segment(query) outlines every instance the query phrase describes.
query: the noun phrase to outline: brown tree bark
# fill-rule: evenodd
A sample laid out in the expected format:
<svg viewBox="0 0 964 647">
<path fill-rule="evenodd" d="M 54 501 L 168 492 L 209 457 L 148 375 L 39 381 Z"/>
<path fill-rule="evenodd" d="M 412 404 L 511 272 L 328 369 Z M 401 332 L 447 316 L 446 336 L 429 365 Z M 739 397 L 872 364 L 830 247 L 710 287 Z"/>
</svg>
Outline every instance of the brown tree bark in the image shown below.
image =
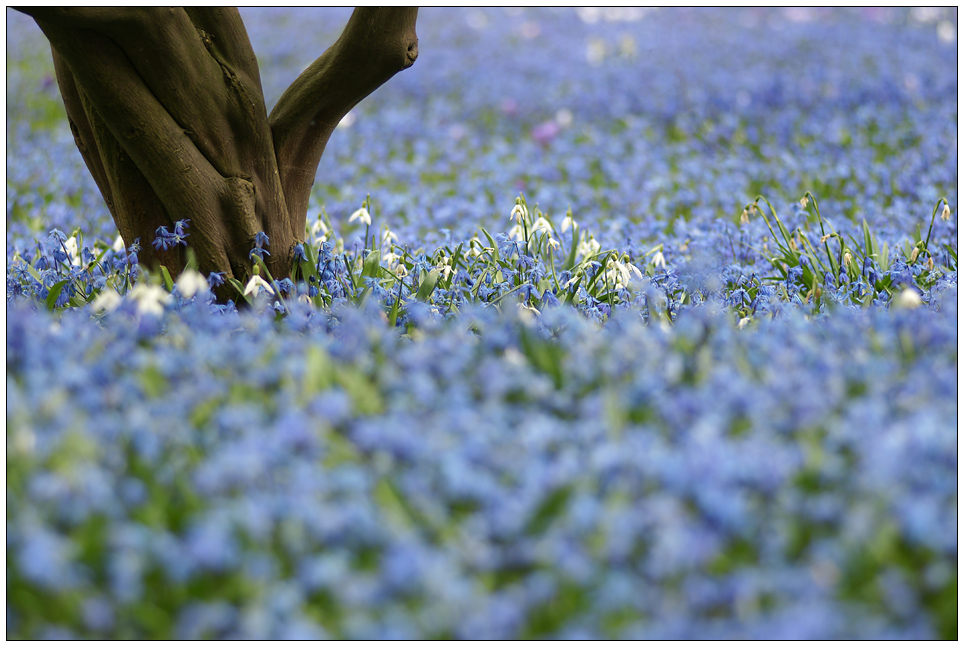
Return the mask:
<svg viewBox="0 0 964 647">
<path fill-rule="evenodd" d="M 141 239 L 140 261 L 150 266 L 164 264 L 175 276 L 184 266 L 183 248 L 157 250 L 151 245 L 157 228 L 190 218 L 189 243 L 196 253 L 202 273 L 219 271 L 244 283 L 251 274 L 250 252 L 257 232 L 265 232 L 270 240 L 266 265 L 277 280 L 289 275 L 294 245 L 304 237 L 308 199 L 322 154 L 337 124 L 355 105 L 399 71 L 411 66 L 417 57 L 416 8 L 356 8 L 338 40 L 288 87 L 269 117 L 266 110 L 257 62 L 239 13 L 234 8 L 31 8 L 19 9 L 33 17 L 50 41 L 57 78 L 74 139 L 126 243 Z M 227 284 L 216 291 L 221 301 L 239 297 Z"/>
</svg>

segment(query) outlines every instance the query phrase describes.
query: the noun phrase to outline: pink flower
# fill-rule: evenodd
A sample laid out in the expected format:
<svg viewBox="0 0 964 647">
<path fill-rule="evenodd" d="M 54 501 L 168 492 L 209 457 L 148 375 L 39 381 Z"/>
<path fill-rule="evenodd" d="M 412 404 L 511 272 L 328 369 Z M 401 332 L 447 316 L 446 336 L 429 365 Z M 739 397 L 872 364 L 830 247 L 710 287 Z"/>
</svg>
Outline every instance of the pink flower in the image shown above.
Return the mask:
<svg viewBox="0 0 964 647">
<path fill-rule="evenodd" d="M 546 121 L 534 127 L 531 132 L 531 136 L 540 144 L 544 146 L 548 144 L 560 131 L 560 126 L 554 121 Z"/>
</svg>

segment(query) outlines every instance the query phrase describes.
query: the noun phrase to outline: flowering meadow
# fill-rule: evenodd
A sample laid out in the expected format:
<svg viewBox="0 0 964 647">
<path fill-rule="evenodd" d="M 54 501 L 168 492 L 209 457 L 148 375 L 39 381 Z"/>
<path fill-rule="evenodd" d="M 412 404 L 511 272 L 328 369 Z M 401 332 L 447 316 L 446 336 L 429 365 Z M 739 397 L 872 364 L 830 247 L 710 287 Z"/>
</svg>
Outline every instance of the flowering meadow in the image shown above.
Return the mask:
<svg viewBox="0 0 964 647">
<path fill-rule="evenodd" d="M 191 213 L 150 240 L 122 241 L 70 136 L 46 42 L 32 20 L 7 9 L 6 448 L 6 634 L 9 639 L 388 638 L 920 639 L 958 637 L 957 9 L 539 9 L 422 9 L 418 61 L 348 113 L 328 145 L 313 192 L 304 244 L 296 247 L 291 278 L 276 281 L 261 259 L 283 253 L 260 235 L 251 256 L 258 272 L 228 305 L 215 302 L 210 289 L 225 277 L 138 266 L 136 253 L 147 245 L 191 247 Z M 268 107 L 339 32 L 350 12 L 342 9 L 241 9 L 260 63 Z"/>
</svg>

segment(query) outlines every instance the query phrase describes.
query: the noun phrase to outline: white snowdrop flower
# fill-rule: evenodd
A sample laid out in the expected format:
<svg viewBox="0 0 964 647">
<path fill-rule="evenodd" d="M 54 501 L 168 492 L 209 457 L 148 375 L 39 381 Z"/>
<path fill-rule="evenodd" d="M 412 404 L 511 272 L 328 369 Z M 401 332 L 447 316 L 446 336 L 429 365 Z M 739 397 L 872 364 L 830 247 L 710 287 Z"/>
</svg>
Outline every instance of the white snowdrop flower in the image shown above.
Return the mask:
<svg viewBox="0 0 964 647">
<path fill-rule="evenodd" d="M 587 257 L 596 254 L 600 249 L 600 245 L 591 234 L 589 237 L 581 240 L 577 247 L 577 254 L 583 257 Z"/>
<path fill-rule="evenodd" d="M 450 257 L 443 257 L 440 262 L 436 267 L 440 272 L 442 280 L 447 280 L 452 271 L 451 261 Z"/>
<path fill-rule="evenodd" d="M 517 240 L 523 240 L 524 236 L 523 229 L 520 224 L 516 224 L 507 232 L 510 238 Z"/>
<path fill-rule="evenodd" d="M 75 236 L 72 236 L 65 241 L 64 242 L 64 246 L 72 265 L 80 267 L 81 261 L 79 253 L 77 240 Z"/>
<path fill-rule="evenodd" d="M 556 123 L 560 126 L 565 128 L 572 124 L 573 120 L 573 113 L 566 108 L 561 108 L 556 112 L 555 119 Z"/>
<path fill-rule="evenodd" d="M 752 321 L 752 317 L 744 317 L 739 320 L 739 321 L 737 325 L 739 329 L 743 329 L 744 328 Z"/>
<path fill-rule="evenodd" d="M 540 231 L 551 234 L 553 231 L 553 226 L 545 217 L 541 216 L 532 224 L 532 231 L 535 232 Z"/>
<path fill-rule="evenodd" d="M 655 253 L 652 261 L 654 266 L 664 268 L 666 267 L 666 263 L 665 258 L 661 250 Z"/>
<path fill-rule="evenodd" d="M 117 309 L 122 302 L 122 298 L 116 291 L 109 289 L 103 289 L 97 296 L 91 304 L 91 308 L 96 312 L 111 312 Z"/>
<path fill-rule="evenodd" d="M 266 290 L 270 295 L 274 295 L 274 291 L 270 284 L 263 279 L 258 275 L 254 275 L 249 281 L 244 290 L 244 295 L 248 295 L 257 296 L 262 289 Z"/>
<path fill-rule="evenodd" d="M 521 223 L 522 219 L 528 217 L 528 213 L 525 207 L 521 204 L 517 203 L 512 210 L 510 214 L 510 220 L 515 219 L 517 223 Z"/>
<path fill-rule="evenodd" d="M 550 237 L 547 238 L 547 246 L 553 249 L 554 250 L 558 249 L 560 247 L 560 243 L 555 239 L 550 236 Z"/>
<path fill-rule="evenodd" d="M 317 239 L 326 235 L 329 231 L 327 226 L 321 218 L 318 218 L 311 226 L 311 232 L 313 236 Z"/>
<path fill-rule="evenodd" d="M 941 220 L 949 220 L 951 215 L 951 211 L 949 206 L 945 201 L 941 215 Z"/>
<path fill-rule="evenodd" d="M 382 233 L 381 242 L 382 245 L 393 245 L 398 243 L 398 238 L 396 234 L 386 227 L 385 227 Z"/>
<path fill-rule="evenodd" d="M 633 274 L 642 280 L 642 273 L 634 265 L 617 260 L 609 262 L 611 268 L 606 277 L 619 287 L 624 287 L 628 285 L 631 279 Z"/>
<path fill-rule="evenodd" d="M 920 293 L 914 288 L 908 287 L 901 291 L 894 300 L 895 307 L 899 309 L 913 309 L 922 305 L 922 301 Z"/>
<path fill-rule="evenodd" d="M 568 213 L 563 220 L 560 229 L 563 234 L 571 228 L 575 229 L 575 223 L 571 216 Z"/>
<path fill-rule="evenodd" d="M 634 264 L 626 262 L 626 263 L 622 264 L 628 269 L 630 273 L 635 275 L 637 278 L 642 279 L 643 275 L 641 271 Z"/>
<path fill-rule="evenodd" d="M 171 301 L 171 295 L 158 285 L 147 285 L 143 283 L 139 283 L 130 291 L 130 296 L 137 301 L 137 313 L 141 315 L 145 314 L 162 315 L 164 310 L 164 305 Z"/>
<path fill-rule="evenodd" d="M 112 249 L 116 252 L 120 253 L 125 251 L 126 245 L 122 237 L 118 235 L 113 244 Z"/>
<path fill-rule="evenodd" d="M 187 270 L 180 275 L 175 283 L 178 290 L 184 298 L 189 299 L 198 293 L 204 293 L 208 291 L 209 287 L 207 280 L 202 274 L 194 270 Z"/>
<path fill-rule="evenodd" d="M 470 245 L 468 250 L 464 251 L 467 258 L 476 258 L 482 254 L 483 246 L 477 237 L 478 236 L 474 236 L 469 241 Z"/>
<path fill-rule="evenodd" d="M 363 224 L 367 226 L 371 226 L 371 217 L 368 211 L 365 207 L 361 207 L 352 214 L 349 219 L 349 223 L 358 220 Z"/>
<path fill-rule="evenodd" d="M 304 303 L 308 305 L 312 305 L 312 301 L 310 297 L 306 294 L 302 294 L 302 295 L 298 297 L 298 301 Z"/>
</svg>

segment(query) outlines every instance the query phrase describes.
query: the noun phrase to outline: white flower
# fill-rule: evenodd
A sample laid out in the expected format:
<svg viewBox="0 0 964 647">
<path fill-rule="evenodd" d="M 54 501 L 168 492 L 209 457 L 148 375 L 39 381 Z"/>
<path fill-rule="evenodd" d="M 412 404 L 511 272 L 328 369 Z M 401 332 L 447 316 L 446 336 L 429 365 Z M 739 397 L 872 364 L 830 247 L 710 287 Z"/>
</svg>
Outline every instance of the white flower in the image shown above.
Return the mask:
<svg viewBox="0 0 964 647">
<path fill-rule="evenodd" d="M 600 249 L 600 245 L 591 234 L 587 238 L 583 238 L 577 246 L 577 254 L 585 258 L 591 255 L 595 255 Z"/>
<path fill-rule="evenodd" d="M 661 249 L 655 253 L 652 261 L 654 266 L 657 267 L 665 268 L 666 264 L 664 256 Z"/>
<path fill-rule="evenodd" d="M 311 226 L 311 233 L 316 239 L 323 236 L 327 235 L 328 231 L 329 231 L 327 226 L 321 218 L 318 218 Z"/>
<path fill-rule="evenodd" d="M 451 257 L 443 257 L 440 262 L 436 267 L 439 271 L 443 280 L 447 280 L 449 276 L 453 270 L 451 264 Z"/>
<path fill-rule="evenodd" d="M 547 233 L 552 233 L 553 229 L 552 225 L 547 219 L 541 216 L 533 223 L 531 228 L 533 232 L 541 231 Z"/>
<path fill-rule="evenodd" d="M 568 213 L 561 223 L 561 232 L 564 233 L 571 228 L 575 229 L 575 223 L 571 216 Z"/>
<path fill-rule="evenodd" d="M 362 224 L 367 226 L 371 226 L 371 217 L 368 211 L 365 207 L 361 207 L 352 214 L 349 219 L 349 223 L 359 219 Z"/>
<path fill-rule="evenodd" d="M 616 260 L 609 263 L 611 268 L 606 277 L 613 282 L 618 287 L 622 287 L 628 285 L 634 273 L 641 280 L 643 275 L 637 267 L 630 263 L 626 263 Z"/>
<path fill-rule="evenodd" d="M 560 247 L 560 243 L 555 239 L 550 236 L 549 238 L 548 236 L 547 243 L 548 247 L 550 247 L 554 250 L 559 248 Z"/>
<path fill-rule="evenodd" d="M 122 302 L 122 298 L 118 293 L 111 289 L 103 289 L 97 296 L 91 304 L 91 308 L 95 311 L 111 312 L 117 309 Z"/>
<path fill-rule="evenodd" d="M 382 246 L 389 245 L 394 245 L 398 243 L 398 238 L 396 234 L 386 227 L 385 227 L 382 233 L 381 242 Z"/>
<path fill-rule="evenodd" d="M 517 223 L 521 224 L 521 220 L 528 217 L 528 213 L 525 206 L 521 204 L 517 203 L 510 214 L 510 220 L 515 219 Z"/>
<path fill-rule="evenodd" d="M 141 315 L 145 314 L 162 315 L 164 310 L 164 305 L 171 301 L 171 295 L 158 285 L 148 285 L 143 283 L 139 283 L 130 291 L 130 297 L 137 301 L 137 313 Z"/>
<path fill-rule="evenodd" d="M 894 306 L 899 309 L 913 309 L 922 305 L 922 301 L 920 293 L 914 288 L 908 287 L 901 291 L 894 300 Z"/>
<path fill-rule="evenodd" d="M 112 249 L 116 252 L 120 253 L 125 251 L 126 247 L 125 243 L 122 237 L 118 235 L 113 244 Z"/>
<path fill-rule="evenodd" d="M 471 258 L 475 258 L 481 255 L 483 246 L 475 234 L 470 241 L 470 245 L 469 249 L 465 253 L 466 257 Z"/>
<path fill-rule="evenodd" d="M 274 295 L 274 291 L 270 284 L 263 279 L 258 275 L 254 275 L 249 281 L 244 290 L 244 295 L 248 295 L 250 294 L 256 297 L 262 289 L 266 290 L 270 295 Z"/>
<path fill-rule="evenodd" d="M 941 215 L 941 220 L 950 220 L 951 211 L 948 204 L 945 201 Z"/>
<path fill-rule="evenodd" d="M 65 241 L 64 242 L 64 246 L 73 266 L 78 266 L 82 263 L 78 251 L 78 246 L 76 236 L 72 236 Z"/>
<path fill-rule="evenodd" d="M 202 274 L 194 270 L 187 270 L 180 275 L 175 283 L 178 290 L 184 298 L 189 299 L 199 292 L 204 293 L 208 291 L 209 287 L 207 280 Z"/>
</svg>

